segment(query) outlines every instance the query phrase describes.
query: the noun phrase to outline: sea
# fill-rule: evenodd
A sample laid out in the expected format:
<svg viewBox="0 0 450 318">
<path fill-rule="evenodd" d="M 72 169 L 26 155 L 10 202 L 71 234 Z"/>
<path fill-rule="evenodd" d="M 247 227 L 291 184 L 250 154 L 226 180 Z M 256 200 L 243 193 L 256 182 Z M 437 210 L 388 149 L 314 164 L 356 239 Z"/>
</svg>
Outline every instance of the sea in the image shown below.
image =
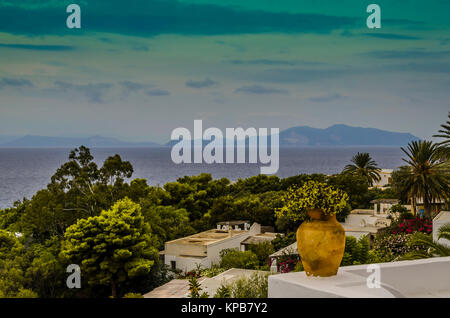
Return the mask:
<svg viewBox="0 0 450 318">
<path fill-rule="evenodd" d="M 90 150 L 94 157 L 94 161 L 100 166 L 108 156 L 119 154 L 123 160 L 130 161 L 134 168 L 133 178 L 145 178 L 149 184 L 162 186 L 167 182 L 176 181 L 179 177 L 197 175 L 203 172 L 209 173 L 215 178 L 226 177 L 232 181 L 260 174 L 261 164 L 176 164 L 171 161 L 171 148 L 167 147 L 160 148 L 94 148 Z M 0 148 L 0 209 L 11 207 L 15 201 L 25 198 L 30 199 L 37 191 L 46 187 L 51 177 L 62 164 L 67 161 L 70 149 L 56 148 Z M 276 175 L 283 178 L 304 173 L 317 173 L 330 174 L 339 173 L 357 152 L 368 152 L 377 163 L 380 168 L 389 169 L 394 169 L 402 165 L 404 155 L 399 147 L 315 147 L 293 148 L 280 148 L 279 163 L 279 169 Z"/>
</svg>

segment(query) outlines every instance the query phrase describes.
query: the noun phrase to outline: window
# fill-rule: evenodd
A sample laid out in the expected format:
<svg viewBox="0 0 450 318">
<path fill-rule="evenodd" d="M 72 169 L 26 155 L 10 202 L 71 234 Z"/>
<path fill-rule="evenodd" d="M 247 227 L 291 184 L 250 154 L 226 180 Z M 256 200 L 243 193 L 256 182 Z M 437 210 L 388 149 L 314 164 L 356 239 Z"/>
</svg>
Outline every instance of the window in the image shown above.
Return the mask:
<svg viewBox="0 0 450 318">
<path fill-rule="evenodd" d="M 171 264 L 171 269 L 174 270 L 176 269 L 176 261 L 172 261 L 170 262 Z"/>
</svg>

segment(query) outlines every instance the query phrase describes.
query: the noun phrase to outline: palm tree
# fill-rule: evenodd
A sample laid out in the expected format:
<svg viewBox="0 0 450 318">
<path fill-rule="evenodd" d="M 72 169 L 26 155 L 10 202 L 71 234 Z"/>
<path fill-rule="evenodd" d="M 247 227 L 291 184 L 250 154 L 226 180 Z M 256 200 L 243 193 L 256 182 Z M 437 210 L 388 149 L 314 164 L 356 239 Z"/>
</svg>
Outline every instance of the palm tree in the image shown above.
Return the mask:
<svg viewBox="0 0 450 318">
<path fill-rule="evenodd" d="M 441 125 L 442 129 L 438 131 L 440 133 L 432 136 L 434 137 L 441 138 L 444 138 L 444 140 L 437 144 L 440 146 L 439 150 L 443 156 L 445 158 L 450 159 L 450 111 L 448 115 L 449 120 L 444 124 Z"/>
<path fill-rule="evenodd" d="M 402 159 L 409 165 L 404 172 L 404 181 L 402 184 L 410 199 L 414 201 L 417 198 L 423 198 L 425 215 L 431 217 L 431 206 L 434 200 L 440 199 L 448 197 L 449 185 L 449 176 L 448 165 L 444 162 L 439 154 L 438 145 L 428 141 L 412 141 L 408 146 L 408 151 L 401 147 L 401 150 L 407 155 L 408 159 Z"/>
<path fill-rule="evenodd" d="M 440 146 L 450 146 L 450 111 L 448 115 L 449 120 L 444 124 L 441 125 L 442 129 L 437 132 L 441 133 L 433 136 L 434 137 L 442 138 L 447 139 L 439 143 Z"/>
<path fill-rule="evenodd" d="M 440 243 L 433 241 L 432 236 L 419 232 L 413 233 L 413 235 L 409 243 L 412 247 L 422 248 L 404 255 L 401 259 L 407 260 L 427 258 L 438 256 L 443 257 L 450 256 L 450 247 Z M 442 238 L 450 240 L 450 222 L 441 227 L 438 232 L 438 239 Z M 423 251 L 423 247 L 428 248 Z"/>
<path fill-rule="evenodd" d="M 371 158 L 369 153 L 358 153 L 351 159 L 352 164 L 345 166 L 343 172 L 359 175 L 365 178 L 370 186 L 372 186 L 374 181 L 380 181 L 380 173 L 381 169 L 377 165 L 375 161 Z"/>
</svg>

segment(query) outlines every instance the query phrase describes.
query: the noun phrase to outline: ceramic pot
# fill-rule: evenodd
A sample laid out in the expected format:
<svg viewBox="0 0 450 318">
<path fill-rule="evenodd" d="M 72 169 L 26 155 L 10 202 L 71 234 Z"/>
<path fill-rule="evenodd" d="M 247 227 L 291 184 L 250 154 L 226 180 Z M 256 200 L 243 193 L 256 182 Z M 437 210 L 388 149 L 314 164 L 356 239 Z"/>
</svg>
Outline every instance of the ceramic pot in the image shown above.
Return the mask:
<svg viewBox="0 0 450 318">
<path fill-rule="evenodd" d="M 326 277 L 336 275 L 338 271 L 344 252 L 345 246 L 345 232 L 343 227 L 336 219 L 335 215 L 329 216 L 325 215 L 321 209 L 306 211 L 312 220 L 306 221 L 301 224 L 297 231 L 297 243 L 298 249 L 305 272 L 309 276 L 315 276 Z"/>
</svg>

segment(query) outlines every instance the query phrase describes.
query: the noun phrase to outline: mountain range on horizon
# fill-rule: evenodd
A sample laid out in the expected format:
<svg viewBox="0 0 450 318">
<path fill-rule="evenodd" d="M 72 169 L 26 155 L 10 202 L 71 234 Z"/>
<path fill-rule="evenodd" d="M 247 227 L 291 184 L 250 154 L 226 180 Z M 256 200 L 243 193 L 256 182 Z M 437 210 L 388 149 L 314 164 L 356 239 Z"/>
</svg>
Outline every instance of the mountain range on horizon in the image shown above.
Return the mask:
<svg viewBox="0 0 450 318">
<path fill-rule="evenodd" d="M 330 146 L 402 146 L 406 145 L 411 141 L 421 139 L 409 133 L 394 132 L 373 128 L 369 128 L 355 127 L 342 124 L 337 124 L 324 129 L 304 126 L 291 127 L 280 132 L 279 137 L 280 147 L 287 147 Z M 153 142 L 129 142 L 120 140 L 115 138 L 99 136 L 85 137 L 54 137 L 29 135 L 18 137 L 0 135 L 0 148 L 69 148 L 78 147 L 82 145 L 92 148 L 136 148 L 159 147 L 168 147 L 179 141 L 170 141 L 164 144 L 160 144 Z"/>
</svg>

